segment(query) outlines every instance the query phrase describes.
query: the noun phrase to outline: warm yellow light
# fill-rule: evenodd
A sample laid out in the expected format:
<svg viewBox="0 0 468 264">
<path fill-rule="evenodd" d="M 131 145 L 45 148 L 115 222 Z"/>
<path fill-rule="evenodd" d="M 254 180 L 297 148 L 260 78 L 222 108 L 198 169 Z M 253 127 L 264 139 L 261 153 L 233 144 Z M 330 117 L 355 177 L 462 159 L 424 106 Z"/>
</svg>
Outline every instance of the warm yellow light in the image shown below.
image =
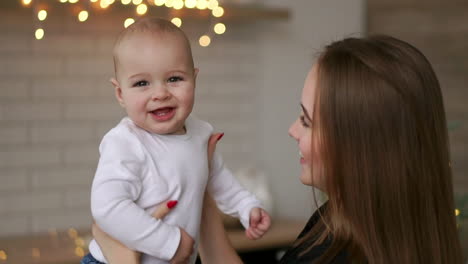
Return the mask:
<svg viewBox="0 0 468 264">
<path fill-rule="evenodd" d="M 68 0 L 68 2 L 73 4 L 78 2 L 78 0 Z"/>
<path fill-rule="evenodd" d="M 199 40 L 199 44 L 203 47 L 206 47 L 210 45 L 211 41 L 210 37 L 206 35 L 202 35 L 204 36 L 201 36 Z"/>
<path fill-rule="evenodd" d="M 121 2 L 123 5 L 127 5 L 131 3 L 131 0 L 121 0 Z"/>
<path fill-rule="evenodd" d="M 85 242 L 82 238 L 79 238 L 75 239 L 75 245 L 78 247 L 83 247 L 85 246 Z"/>
<path fill-rule="evenodd" d="M 41 28 L 40 28 L 36 30 L 35 33 L 35 38 L 39 40 L 43 38 L 44 36 L 44 30 Z"/>
<path fill-rule="evenodd" d="M 127 18 L 124 23 L 124 27 L 126 28 L 135 22 L 136 21 L 132 18 Z"/>
<path fill-rule="evenodd" d="M 143 15 L 147 12 L 148 8 L 146 4 L 141 4 L 139 5 L 138 5 L 136 10 L 137 14 L 142 15 Z"/>
<path fill-rule="evenodd" d="M 94 2 L 92 3 L 98 2 L 98 0 L 90 0 L 90 2 Z"/>
<path fill-rule="evenodd" d="M 142 4 L 143 0 L 134 0 L 131 2 L 135 5 L 139 5 Z"/>
<path fill-rule="evenodd" d="M 216 34 L 221 34 L 225 33 L 226 29 L 226 26 L 222 23 L 218 23 L 214 26 L 214 30 Z"/>
<path fill-rule="evenodd" d="M 107 1 L 107 5 L 110 5 L 114 3 L 116 1 L 114 0 L 105 0 Z"/>
<path fill-rule="evenodd" d="M 69 0 L 60 0 L 60 3 L 65 3 Z"/>
<path fill-rule="evenodd" d="M 458 216 L 460 215 L 460 210 L 459 209 L 455 209 L 455 215 Z"/>
<path fill-rule="evenodd" d="M 79 257 L 83 257 L 84 256 L 84 252 L 83 248 L 79 247 L 76 247 L 75 250 L 75 255 Z"/>
<path fill-rule="evenodd" d="M 40 10 L 38 13 L 38 18 L 40 21 L 44 21 L 47 17 L 47 11 L 45 10 Z"/>
<path fill-rule="evenodd" d="M 87 20 L 89 16 L 89 13 L 86 11 L 85 10 L 81 11 L 78 15 L 78 18 L 80 22 L 83 22 Z"/>
<path fill-rule="evenodd" d="M 5 261 L 3 260 L 7 260 L 7 255 L 5 251 L 4 250 L 0 250 L 0 260 Z"/>
<path fill-rule="evenodd" d="M 31 0 L 22 0 L 23 5 L 27 5 L 26 6 L 28 5 L 33 1 Z"/>
<path fill-rule="evenodd" d="M 78 234 L 77 230 L 73 228 L 69 228 L 71 229 L 68 229 L 68 233 L 69 237 L 74 239 L 77 238 Z"/>
<path fill-rule="evenodd" d="M 40 258 L 41 254 L 39 249 L 37 248 L 32 248 L 32 257 L 35 258 Z"/>
<path fill-rule="evenodd" d="M 174 0 L 173 7 L 174 9 L 179 10 L 183 8 L 184 6 L 184 1 L 182 0 Z"/>
<path fill-rule="evenodd" d="M 219 2 L 216 0 L 209 0 L 208 3 L 208 7 L 211 11 L 212 10 L 217 7 L 219 6 Z"/>
<path fill-rule="evenodd" d="M 173 7 L 174 1 L 175 0 L 166 0 L 165 2 L 165 6 L 169 8 Z"/>
<path fill-rule="evenodd" d="M 214 8 L 212 11 L 213 16 L 218 17 L 219 17 L 223 16 L 224 12 L 224 9 L 223 8 L 218 6 L 219 7 Z"/>
<path fill-rule="evenodd" d="M 172 19 L 171 22 L 178 27 L 180 27 L 182 24 L 182 20 L 180 18 L 176 17 Z"/>
<path fill-rule="evenodd" d="M 197 3 L 196 7 L 201 10 L 206 9 L 208 5 L 208 2 L 205 0 L 198 0 Z"/>
<path fill-rule="evenodd" d="M 185 0 L 185 6 L 188 8 L 195 8 L 197 4 L 197 0 Z"/>
<path fill-rule="evenodd" d="M 101 0 L 100 2 L 100 6 L 103 10 L 104 9 L 108 7 L 109 7 L 109 5 L 107 1 L 105 0 Z"/>
<path fill-rule="evenodd" d="M 166 0 L 154 0 L 154 4 L 157 6 L 163 6 L 166 2 Z"/>
</svg>

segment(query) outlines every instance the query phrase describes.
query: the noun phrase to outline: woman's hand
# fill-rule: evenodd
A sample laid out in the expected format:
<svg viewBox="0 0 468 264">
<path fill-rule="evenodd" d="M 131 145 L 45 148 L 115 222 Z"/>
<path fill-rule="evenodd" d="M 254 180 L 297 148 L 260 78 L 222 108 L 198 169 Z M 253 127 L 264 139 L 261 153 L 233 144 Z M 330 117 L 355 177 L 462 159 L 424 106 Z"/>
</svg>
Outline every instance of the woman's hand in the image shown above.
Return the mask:
<svg viewBox="0 0 468 264">
<path fill-rule="evenodd" d="M 111 237 L 103 231 L 93 222 L 92 229 L 92 233 L 103 253 L 108 263 L 115 264 L 122 264 L 126 263 L 131 264 L 139 264 L 140 254 L 141 253 L 131 250 L 121 243 Z"/>
<path fill-rule="evenodd" d="M 211 164 L 214 154 L 216 147 L 217 142 L 224 136 L 224 133 L 214 133 L 216 134 L 212 134 L 208 142 L 208 149 L 207 154 L 208 152 L 208 158 L 209 168 L 211 168 Z"/>
<path fill-rule="evenodd" d="M 240 258 L 232 247 L 225 231 L 220 212 L 211 196 L 206 191 L 203 206 L 200 234 L 199 254 L 203 264 L 217 264 L 221 263 L 226 264 L 241 264 L 242 262 Z M 217 142 L 223 137 L 224 133 L 218 133 L 211 136 L 208 143 L 208 159 L 210 163 L 214 154 Z"/>
<path fill-rule="evenodd" d="M 103 231 L 93 222 L 92 228 L 92 232 L 93 236 L 96 240 L 100 247 L 108 263 L 113 264 L 140 264 L 140 253 L 132 250 L 128 248 L 124 245 L 118 241 L 111 237 Z M 152 216 L 157 219 L 163 219 L 177 203 L 177 201 L 168 201 L 167 203 L 159 205 L 156 209 Z M 182 228 L 181 233 L 182 235 Z"/>
<path fill-rule="evenodd" d="M 221 263 L 226 264 L 242 264 L 242 261 L 232 246 L 225 231 L 220 212 L 211 196 L 206 191 L 204 201 L 200 233 L 199 255 L 202 263 L 205 264 L 217 264 Z"/>
</svg>

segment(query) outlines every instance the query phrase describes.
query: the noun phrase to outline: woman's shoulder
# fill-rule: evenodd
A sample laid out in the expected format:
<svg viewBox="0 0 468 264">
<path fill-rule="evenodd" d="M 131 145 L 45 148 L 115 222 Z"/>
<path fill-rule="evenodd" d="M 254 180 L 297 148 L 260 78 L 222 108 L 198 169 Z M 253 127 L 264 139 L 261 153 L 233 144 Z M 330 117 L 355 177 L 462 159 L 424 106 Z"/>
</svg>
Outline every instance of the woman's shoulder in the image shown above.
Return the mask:
<svg viewBox="0 0 468 264">
<path fill-rule="evenodd" d="M 327 207 L 327 203 L 325 203 L 316 210 L 312 215 L 307 222 L 305 226 L 299 235 L 298 238 L 299 239 L 301 238 L 309 232 L 318 222 L 325 211 Z"/>
<path fill-rule="evenodd" d="M 316 260 L 325 253 L 331 244 L 331 239 L 328 239 L 322 243 L 311 248 L 309 248 L 315 241 L 313 238 L 303 241 L 299 244 L 295 245 L 287 250 L 280 261 L 280 264 L 309 264 Z M 306 225 L 297 238 L 298 240 L 302 238 L 311 231 L 313 227 L 317 224 L 327 207 L 327 203 L 325 203 L 310 217 Z M 338 264 L 347 263 L 347 255 L 346 251 L 342 251 L 334 258 L 330 264 Z"/>
</svg>

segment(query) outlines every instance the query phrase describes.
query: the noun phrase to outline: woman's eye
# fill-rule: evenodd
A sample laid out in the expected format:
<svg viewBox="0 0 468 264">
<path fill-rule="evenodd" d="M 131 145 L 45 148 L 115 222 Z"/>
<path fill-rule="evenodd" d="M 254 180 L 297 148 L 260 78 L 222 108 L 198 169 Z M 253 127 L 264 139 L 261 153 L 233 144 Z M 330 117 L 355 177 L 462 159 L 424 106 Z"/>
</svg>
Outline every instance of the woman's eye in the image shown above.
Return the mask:
<svg viewBox="0 0 468 264">
<path fill-rule="evenodd" d="M 302 125 L 302 126 L 306 127 L 310 127 L 309 126 L 306 121 L 304 116 L 302 114 L 300 117 L 300 121 Z"/>
<path fill-rule="evenodd" d="M 175 82 L 181 81 L 184 79 L 181 77 L 177 76 L 173 76 L 169 78 L 168 81 L 168 82 L 172 82 L 170 83 Z"/>
<path fill-rule="evenodd" d="M 149 84 L 149 82 L 147 81 L 140 81 L 136 82 L 133 86 L 135 87 L 139 87 L 148 86 Z"/>
</svg>

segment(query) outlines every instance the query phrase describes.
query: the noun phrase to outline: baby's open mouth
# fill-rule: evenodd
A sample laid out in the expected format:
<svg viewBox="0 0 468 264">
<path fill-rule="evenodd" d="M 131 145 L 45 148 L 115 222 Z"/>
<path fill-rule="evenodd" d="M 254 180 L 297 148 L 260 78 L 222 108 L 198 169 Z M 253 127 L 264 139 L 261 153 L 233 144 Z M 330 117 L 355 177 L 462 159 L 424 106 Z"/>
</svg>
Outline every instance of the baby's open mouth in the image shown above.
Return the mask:
<svg viewBox="0 0 468 264">
<path fill-rule="evenodd" d="M 174 111 L 174 107 L 163 107 L 165 108 L 161 108 L 151 111 L 151 113 L 157 116 L 164 116 L 169 114 Z"/>
<path fill-rule="evenodd" d="M 164 108 L 159 108 L 150 112 L 155 120 L 159 122 L 166 121 L 167 121 L 173 118 L 175 114 L 175 107 L 162 107 Z"/>
</svg>

